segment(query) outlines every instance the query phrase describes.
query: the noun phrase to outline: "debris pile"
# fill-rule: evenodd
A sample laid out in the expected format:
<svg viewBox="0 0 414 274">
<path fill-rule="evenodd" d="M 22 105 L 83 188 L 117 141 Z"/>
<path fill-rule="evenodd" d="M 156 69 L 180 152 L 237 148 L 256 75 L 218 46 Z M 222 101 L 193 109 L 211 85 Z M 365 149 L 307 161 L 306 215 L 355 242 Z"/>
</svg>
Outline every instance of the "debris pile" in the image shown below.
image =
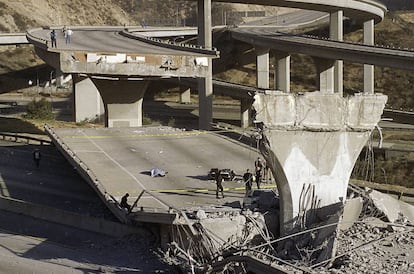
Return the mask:
<svg viewBox="0 0 414 274">
<path fill-rule="evenodd" d="M 214 273 L 226 270 L 229 273 L 252 273 L 267 272 L 277 269 L 278 273 L 400 273 L 414 273 L 414 230 L 413 219 L 414 207 L 389 196 L 370 189 L 361 189 L 350 185 L 349 197 L 342 216 L 328 214 L 325 223 L 312 226 L 283 237 L 268 229 L 272 220 L 277 222 L 276 217 L 266 218 L 272 209 L 261 212 L 248 209 L 226 211 L 226 207 L 213 213 L 199 210 L 190 217 L 195 221 L 192 226 L 177 226 L 173 228 L 173 240 L 165 256 L 168 261 L 177 265 L 189 273 Z M 315 246 L 316 241 L 320 246 Z"/>
</svg>

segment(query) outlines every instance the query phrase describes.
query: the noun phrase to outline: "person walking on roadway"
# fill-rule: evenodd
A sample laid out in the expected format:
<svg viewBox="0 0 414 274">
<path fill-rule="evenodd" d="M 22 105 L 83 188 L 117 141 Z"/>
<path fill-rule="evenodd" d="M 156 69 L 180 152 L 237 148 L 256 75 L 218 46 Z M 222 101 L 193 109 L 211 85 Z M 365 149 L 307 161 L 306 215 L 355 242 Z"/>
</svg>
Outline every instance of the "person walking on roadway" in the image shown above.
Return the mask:
<svg viewBox="0 0 414 274">
<path fill-rule="evenodd" d="M 221 192 L 222 196 L 222 198 L 224 198 L 224 194 L 223 190 L 224 192 L 223 186 L 222 184 L 224 180 L 223 179 L 222 174 L 221 176 L 220 172 L 217 172 L 216 175 L 216 197 L 218 200 L 219 196 L 219 192 Z"/>
<path fill-rule="evenodd" d="M 253 175 L 254 174 L 250 173 L 249 169 L 247 169 L 243 176 L 243 180 L 245 183 L 245 196 L 247 197 L 251 195 L 253 179 Z"/>
<path fill-rule="evenodd" d="M 40 164 L 41 154 L 40 155 L 40 151 L 39 149 L 35 149 L 33 152 L 33 159 L 37 168 L 39 168 Z"/>
<path fill-rule="evenodd" d="M 257 188 L 260 189 L 261 177 L 262 175 L 263 165 L 262 161 L 259 156 L 255 162 L 256 181 Z"/>
<path fill-rule="evenodd" d="M 56 49 L 57 45 L 57 41 L 56 43 L 57 35 L 55 31 L 56 30 L 52 30 L 50 34 L 51 44 L 52 49 L 54 46 Z"/>
</svg>

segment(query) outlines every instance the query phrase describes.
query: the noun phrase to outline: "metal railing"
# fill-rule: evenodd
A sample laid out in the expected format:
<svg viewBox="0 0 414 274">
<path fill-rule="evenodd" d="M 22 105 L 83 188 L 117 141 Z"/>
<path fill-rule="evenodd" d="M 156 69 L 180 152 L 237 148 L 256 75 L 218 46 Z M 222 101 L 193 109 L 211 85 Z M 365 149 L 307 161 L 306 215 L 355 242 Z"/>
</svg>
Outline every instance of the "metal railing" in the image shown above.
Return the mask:
<svg viewBox="0 0 414 274">
<path fill-rule="evenodd" d="M 21 143 L 23 143 L 21 142 L 29 144 L 32 142 L 40 143 L 40 145 L 44 145 L 45 144 L 50 145 L 53 143 L 49 140 L 46 140 L 34 137 L 23 135 L 15 133 L 10 133 L 0 132 L 0 137 L 1 135 L 2 140 L 9 141 L 11 141 Z"/>
</svg>

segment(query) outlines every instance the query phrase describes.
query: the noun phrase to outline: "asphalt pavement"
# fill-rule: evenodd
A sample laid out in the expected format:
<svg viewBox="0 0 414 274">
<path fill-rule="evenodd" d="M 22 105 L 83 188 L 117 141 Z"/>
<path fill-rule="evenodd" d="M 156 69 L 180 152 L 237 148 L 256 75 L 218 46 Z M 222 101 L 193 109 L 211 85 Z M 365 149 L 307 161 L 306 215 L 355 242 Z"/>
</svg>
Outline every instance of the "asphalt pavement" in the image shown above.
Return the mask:
<svg viewBox="0 0 414 274">
<path fill-rule="evenodd" d="M 69 151 L 95 174 L 99 183 L 107 192 L 120 201 L 121 197 L 126 193 L 130 193 L 129 202 L 133 203 L 144 189 L 153 195 L 144 194 L 138 203 L 138 207 L 142 207 L 148 210 L 166 211 L 170 207 L 184 209 L 209 205 L 223 205 L 236 202 L 242 202 L 245 193 L 241 175 L 248 169 L 253 170 L 254 162 L 258 155 L 253 147 L 246 145 L 220 134 L 222 132 L 200 131 L 190 131 L 163 126 L 158 127 L 128 128 L 108 128 L 90 129 L 86 128 L 70 129 L 53 129 L 61 141 L 67 146 Z M 214 180 L 209 180 L 208 173 L 211 168 L 231 169 L 238 175 L 234 181 L 224 182 L 224 199 L 216 199 L 216 185 Z M 154 168 L 159 168 L 168 172 L 165 177 L 150 177 L 150 170 Z"/>
</svg>

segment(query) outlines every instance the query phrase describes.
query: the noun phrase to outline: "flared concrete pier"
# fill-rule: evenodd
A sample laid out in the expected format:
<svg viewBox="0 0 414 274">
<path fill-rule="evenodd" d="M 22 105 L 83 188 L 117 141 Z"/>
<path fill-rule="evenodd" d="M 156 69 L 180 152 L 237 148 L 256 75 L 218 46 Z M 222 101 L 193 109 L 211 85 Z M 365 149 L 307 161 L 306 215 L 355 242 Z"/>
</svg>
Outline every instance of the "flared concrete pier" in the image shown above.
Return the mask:
<svg viewBox="0 0 414 274">
<path fill-rule="evenodd" d="M 257 114 L 256 121 L 262 128 L 259 137 L 260 150 L 271 167 L 280 194 L 281 222 L 281 233 L 286 233 L 296 227 L 308 211 L 344 203 L 349 179 L 356 160 L 372 131 L 379 121 L 387 99 L 386 95 L 378 94 L 360 94 L 345 98 L 338 94 L 315 92 L 311 92 L 299 95 L 274 91 L 256 95 L 254 105 Z"/>
</svg>

